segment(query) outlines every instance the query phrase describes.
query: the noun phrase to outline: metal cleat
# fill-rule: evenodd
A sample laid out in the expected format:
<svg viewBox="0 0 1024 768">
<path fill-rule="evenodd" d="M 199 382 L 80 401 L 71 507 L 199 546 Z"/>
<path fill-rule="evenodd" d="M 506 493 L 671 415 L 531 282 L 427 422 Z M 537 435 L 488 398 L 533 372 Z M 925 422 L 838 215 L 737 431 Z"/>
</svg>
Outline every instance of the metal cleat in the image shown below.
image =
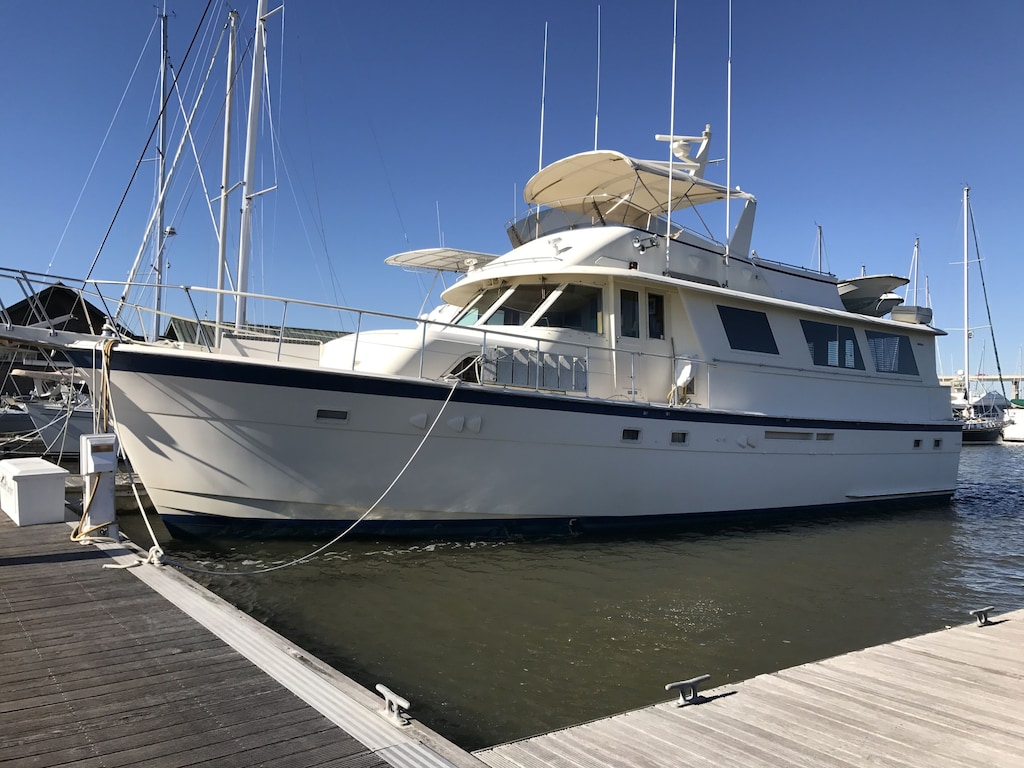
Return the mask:
<svg viewBox="0 0 1024 768">
<path fill-rule="evenodd" d="M 377 691 L 381 693 L 385 701 L 385 706 L 383 710 L 383 714 L 396 725 L 400 727 L 408 725 L 409 719 L 406 714 L 406 710 L 410 709 L 410 702 L 406 699 L 399 696 L 382 684 L 377 684 L 375 687 Z"/>
<path fill-rule="evenodd" d="M 969 613 L 977 619 L 979 626 L 985 626 L 989 624 L 988 614 L 995 609 L 992 605 L 984 608 L 972 610 Z"/>
<path fill-rule="evenodd" d="M 675 690 L 679 690 L 680 696 L 677 706 L 682 706 L 699 702 L 701 699 L 697 689 L 699 684 L 710 679 L 710 674 L 704 674 L 691 679 L 670 683 L 665 685 L 665 691 Z"/>
</svg>

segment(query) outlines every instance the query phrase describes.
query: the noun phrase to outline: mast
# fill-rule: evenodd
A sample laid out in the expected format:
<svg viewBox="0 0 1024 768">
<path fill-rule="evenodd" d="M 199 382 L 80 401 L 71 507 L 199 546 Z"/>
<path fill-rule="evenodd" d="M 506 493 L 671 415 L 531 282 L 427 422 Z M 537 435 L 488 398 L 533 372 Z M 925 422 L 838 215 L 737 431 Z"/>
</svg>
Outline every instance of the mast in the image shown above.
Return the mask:
<svg viewBox="0 0 1024 768">
<path fill-rule="evenodd" d="M 230 179 L 230 160 L 231 130 L 237 35 L 237 23 L 239 16 L 237 11 L 230 11 L 229 16 L 229 42 L 226 84 L 221 192 L 219 216 L 219 238 L 217 268 L 217 289 L 215 321 L 215 332 L 216 346 L 220 345 L 222 332 L 224 297 L 223 293 L 227 263 L 228 196 Z"/>
<path fill-rule="evenodd" d="M 919 252 L 919 237 L 915 237 L 915 242 L 913 250 L 911 270 L 912 300 L 913 305 L 918 305 L 918 286 Z"/>
<path fill-rule="evenodd" d="M 241 224 L 237 276 L 237 305 L 235 321 L 236 330 L 245 326 L 246 299 L 243 293 L 248 290 L 249 276 L 249 263 L 251 247 L 252 210 L 255 194 L 253 190 L 256 158 L 255 153 L 261 97 L 266 35 L 266 10 L 267 0 L 258 0 L 254 50 L 247 127 L 244 176 L 242 182 L 243 204 L 241 214 Z"/>
<path fill-rule="evenodd" d="M 668 166 L 668 177 L 666 209 L 666 234 L 665 263 L 664 270 L 666 274 L 670 271 L 670 254 L 672 238 L 671 222 L 672 206 L 673 199 L 672 194 L 672 186 L 674 172 L 673 161 L 675 154 L 673 147 L 675 136 L 674 120 L 675 116 L 675 98 L 678 14 L 678 0 L 674 0 L 673 7 L 672 49 L 671 62 L 670 95 L 669 143 L 670 151 Z"/>
<path fill-rule="evenodd" d="M 724 264 L 728 267 L 732 236 L 731 227 L 731 137 L 732 114 L 731 108 L 732 70 L 732 0 L 729 1 L 728 29 L 727 83 L 727 127 L 726 150 L 726 223 Z M 819 274 L 821 269 L 819 252 Z"/>
<path fill-rule="evenodd" d="M 968 231 L 968 214 L 969 186 L 965 185 L 963 189 L 963 209 L 964 221 L 963 254 L 964 259 L 963 268 L 964 314 L 964 399 L 969 402 L 969 373 L 970 369 L 969 356 L 969 341 L 970 337 L 969 314 L 968 269 L 968 250 L 969 246 Z"/>
<path fill-rule="evenodd" d="M 598 125 L 600 102 L 600 74 L 601 52 L 601 6 L 597 5 L 597 61 L 596 84 L 595 118 L 594 127 L 594 150 L 597 151 L 598 147 Z"/>
<path fill-rule="evenodd" d="M 546 84 L 547 53 L 548 41 L 548 22 L 545 23 L 542 68 L 542 91 L 541 96 L 540 119 L 539 153 L 538 162 L 538 171 L 543 168 L 543 150 L 545 110 Z"/>
<path fill-rule="evenodd" d="M 817 265 L 819 274 L 821 274 L 823 265 L 822 264 L 823 249 L 822 234 L 822 226 L 817 224 L 817 240 L 816 244 L 817 248 Z"/>
<path fill-rule="evenodd" d="M 156 284 L 154 305 L 153 326 L 150 339 L 155 342 L 160 336 L 161 313 L 163 300 L 164 264 L 164 252 L 166 236 L 164 221 L 164 187 L 166 183 L 166 140 L 167 136 L 166 117 L 166 107 L 169 101 L 167 88 L 168 52 L 168 19 L 165 2 L 163 11 L 159 16 L 161 27 L 160 100 L 161 106 L 158 118 L 157 173 L 158 198 L 155 224 L 156 236 L 155 250 L 156 254 L 154 267 Z"/>
</svg>

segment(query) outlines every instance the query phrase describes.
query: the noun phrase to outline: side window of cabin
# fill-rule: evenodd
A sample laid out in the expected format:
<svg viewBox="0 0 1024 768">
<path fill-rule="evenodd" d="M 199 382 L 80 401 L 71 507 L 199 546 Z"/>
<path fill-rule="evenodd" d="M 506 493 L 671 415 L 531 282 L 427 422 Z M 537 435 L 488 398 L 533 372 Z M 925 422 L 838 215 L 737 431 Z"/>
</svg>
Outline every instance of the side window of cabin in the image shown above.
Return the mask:
<svg viewBox="0 0 1024 768">
<path fill-rule="evenodd" d="M 853 328 L 849 327 L 806 320 L 800 320 L 813 365 L 860 370 L 864 371 L 865 367 Z"/>
<path fill-rule="evenodd" d="M 778 349 L 766 313 L 722 305 L 716 305 L 731 348 L 737 350 L 759 352 L 773 354 L 778 354 Z"/>
<path fill-rule="evenodd" d="M 915 375 L 919 373 L 909 337 L 905 335 L 879 331 L 867 330 L 866 334 L 869 353 L 878 372 Z"/>
<path fill-rule="evenodd" d="M 586 332 L 599 334 L 603 334 L 602 299 L 602 289 L 598 287 L 570 284 L 565 286 L 552 304 L 536 322 L 537 326 L 568 328 Z"/>
<path fill-rule="evenodd" d="M 620 336 L 634 338 L 640 338 L 640 312 L 639 293 L 631 290 L 620 290 Z"/>
<path fill-rule="evenodd" d="M 665 339 L 664 296 L 657 294 L 648 294 L 648 337 L 654 339 Z"/>
</svg>

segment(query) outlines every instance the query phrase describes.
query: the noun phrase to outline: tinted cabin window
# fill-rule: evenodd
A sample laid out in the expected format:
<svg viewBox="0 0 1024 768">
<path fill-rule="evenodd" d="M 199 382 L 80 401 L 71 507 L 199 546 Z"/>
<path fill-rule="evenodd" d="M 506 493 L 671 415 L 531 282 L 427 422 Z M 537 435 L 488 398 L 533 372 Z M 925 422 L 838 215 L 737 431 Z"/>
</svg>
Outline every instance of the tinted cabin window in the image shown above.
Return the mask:
<svg viewBox="0 0 1024 768">
<path fill-rule="evenodd" d="M 464 310 L 461 316 L 456 320 L 456 324 L 462 326 L 470 326 L 475 324 L 479 319 L 501 295 L 505 292 L 506 288 L 491 288 L 481 293 L 477 298 L 470 302 Z"/>
<path fill-rule="evenodd" d="M 640 334 L 639 323 L 640 319 L 639 304 L 639 293 L 635 291 L 625 290 L 620 290 L 620 316 L 621 320 L 620 335 L 626 337 L 639 338 Z"/>
<path fill-rule="evenodd" d="M 503 303 L 486 321 L 485 325 L 524 325 L 552 290 L 548 285 L 519 285 L 506 299 Z"/>
<path fill-rule="evenodd" d="M 648 294 L 648 337 L 654 339 L 664 339 L 665 318 L 664 317 L 664 296 L 656 294 Z"/>
<path fill-rule="evenodd" d="M 778 354 L 778 349 L 766 314 L 762 312 L 718 305 L 717 308 L 730 345 L 732 349 L 774 354 Z"/>
<path fill-rule="evenodd" d="M 866 332 L 869 353 L 878 372 L 918 375 L 918 370 L 909 337 L 904 335 L 870 330 Z"/>
<path fill-rule="evenodd" d="M 805 320 L 800 320 L 812 361 L 814 365 L 860 370 L 864 370 L 865 366 L 852 328 L 848 327 Z"/>
<path fill-rule="evenodd" d="M 537 322 L 537 326 L 568 328 L 591 333 L 603 334 L 602 309 L 602 290 L 596 286 L 565 285 L 558 297 Z"/>
</svg>

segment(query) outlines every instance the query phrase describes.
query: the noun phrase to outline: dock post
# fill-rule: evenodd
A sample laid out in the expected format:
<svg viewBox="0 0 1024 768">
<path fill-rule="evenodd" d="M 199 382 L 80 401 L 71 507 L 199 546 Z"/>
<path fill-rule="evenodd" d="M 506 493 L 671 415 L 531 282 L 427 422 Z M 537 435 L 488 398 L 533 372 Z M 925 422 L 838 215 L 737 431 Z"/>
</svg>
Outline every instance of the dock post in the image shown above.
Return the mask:
<svg viewBox="0 0 1024 768">
<path fill-rule="evenodd" d="M 107 536 L 116 540 L 118 536 L 115 499 L 117 462 L 116 437 L 112 434 L 82 435 L 80 445 L 80 467 L 84 479 L 83 496 L 83 520 L 76 535 L 85 537 L 96 531 L 107 528 Z"/>
</svg>

